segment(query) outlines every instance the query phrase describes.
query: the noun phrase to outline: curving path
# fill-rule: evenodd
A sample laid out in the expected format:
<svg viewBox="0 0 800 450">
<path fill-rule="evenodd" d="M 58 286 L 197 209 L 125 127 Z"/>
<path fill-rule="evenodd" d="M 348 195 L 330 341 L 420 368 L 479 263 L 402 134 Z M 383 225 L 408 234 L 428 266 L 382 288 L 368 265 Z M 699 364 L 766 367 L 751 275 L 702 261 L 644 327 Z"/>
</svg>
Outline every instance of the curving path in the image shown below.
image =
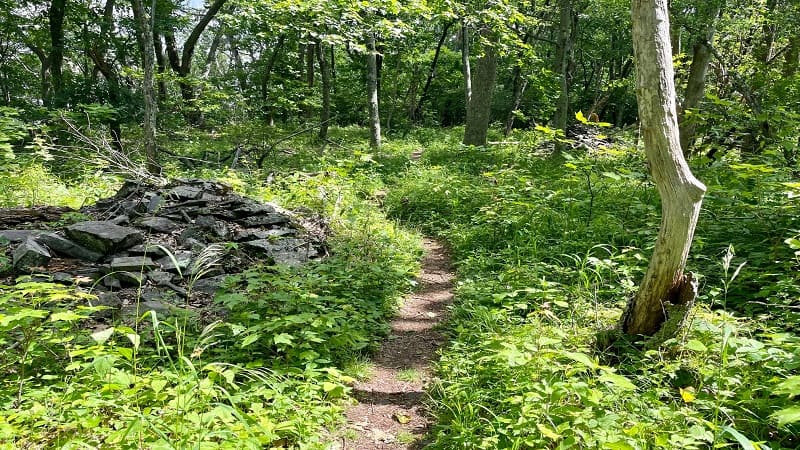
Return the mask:
<svg viewBox="0 0 800 450">
<path fill-rule="evenodd" d="M 388 450 L 417 449 L 425 445 L 422 441 L 431 423 L 423 405 L 426 396 L 425 389 L 431 378 L 430 364 L 436 357 L 437 350 L 443 342 L 443 336 L 435 327 L 444 319 L 446 308 L 452 301 L 453 295 L 454 273 L 449 255 L 443 245 L 434 240 L 425 239 L 424 244 L 426 251 L 416 293 L 406 298 L 391 325 L 391 335 L 373 358 L 374 369 L 370 380 L 354 384 L 353 395 L 359 402 L 346 411 L 349 432 L 340 438 L 337 447 L 343 450 Z"/>
</svg>

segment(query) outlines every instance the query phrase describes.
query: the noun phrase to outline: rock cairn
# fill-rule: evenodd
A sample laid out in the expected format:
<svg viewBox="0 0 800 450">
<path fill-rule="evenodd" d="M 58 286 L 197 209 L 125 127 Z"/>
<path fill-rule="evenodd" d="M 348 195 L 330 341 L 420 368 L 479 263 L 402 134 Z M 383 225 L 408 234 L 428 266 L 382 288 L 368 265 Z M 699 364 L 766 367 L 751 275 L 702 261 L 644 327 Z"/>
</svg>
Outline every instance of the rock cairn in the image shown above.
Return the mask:
<svg viewBox="0 0 800 450">
<path fill-rule="evenodd" d="M 16 273 L 42 274 L 52 281 L 74 285 L 100 293 L 100 303 L 118 309 L 135 302 L 150 309 L 163 310 L 169 307 L 164 300 L 170 298 L 182 303 L 209 300 L 227 275 L 241 272 L 257 263 L 297 266 L 324 255 L 324 231 L 273 204 L 259 202 L 234 193 L 229 186 L 213 181 L 183 179 L 158 187 L 135 182 L 126 182 L 115 196 L 81 209 L 80 213 L 91 219 L 50 230 L 35 222 L 26 224 L 26 229 L 0 229 L 0 252 L 5 250 Z"/>
</svg>

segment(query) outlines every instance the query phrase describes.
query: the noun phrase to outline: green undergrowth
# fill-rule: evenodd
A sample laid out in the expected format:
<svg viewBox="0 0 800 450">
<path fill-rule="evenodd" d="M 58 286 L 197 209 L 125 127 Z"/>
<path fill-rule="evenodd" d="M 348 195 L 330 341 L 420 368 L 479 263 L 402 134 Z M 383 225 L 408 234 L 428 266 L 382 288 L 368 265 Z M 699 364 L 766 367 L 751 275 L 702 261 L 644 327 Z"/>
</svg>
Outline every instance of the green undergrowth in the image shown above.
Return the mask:
<svg viewBox="0 0 800 450">
<path fill-rule="evenodd" d="M 731 156 L 717 162 L 695 161 L 695 173 L 709 186 L 688 267 L 700 280 L 700 298 L 688 325 L 678 336 L 661 343 L 640 343 L 613 331 L 621 313 L 643 275 L 660 222 L 660 203 L 641 153 L 622 146 L 564 155 L 563 159 L 541 157 L 521 147 L 466 148 L 445 140 L 430 145 L 420 161 L 397 176 L 384 205 L 389 214 L 446 238 L 454 252 L 460 280 L 448 328 L 452 340 L 437 366 L 439 381 L 433 386 L 431 407 L 438 419 L 431 449 L 489 449 L 596 448 L 617 449 L 728 448 L 791 449 L 800 446 L 800 407 L 794 399 L 800 373 L 796 312 L 800 299 L 797 185 L 771 154 L 750 161 Z"/>
<path fill-rule="evenodd" d="M 327 234 L 327 257 L 302 267 L 251 267 L 227 280 L 215 303 L 227 312 L 215 320 L 191 314 L 164 315 L 143 310 L 136 324 L 96 327 L 90 316 L 99 313 L 94 297 L 54 284 L 21 279 L 14 285 L 0 286 L 0 342 L 6 350 L 0 357 L 0 448 L 62 448 L 201 449 L 327 448 L 326 437 L 342 422 L 342 410 L 348 402 L 355 368 L 388 332 L 387 324 L 401 295 L 411 290 L 422 252 L 420 238 L 385 217 L 377 205 L 382 197 L 383 173 L 392 164 L 406 164 L 410 147 L 401 145 L 375 156 L 363 149 L 353 153 L 320 152 L 312 146 L 300 149 L 308 163 L 297 168 L 294 154 L 272 168 L 273 175 L 255 170 L 184 173 L 179 175 L 212 177 L 231 184 L 240 192 L 296 210 L 313 231 Z M 235 243 L 207 249 L 194 274 L 210 268 L 228 253 L 237 251 Z"/>
</svg>

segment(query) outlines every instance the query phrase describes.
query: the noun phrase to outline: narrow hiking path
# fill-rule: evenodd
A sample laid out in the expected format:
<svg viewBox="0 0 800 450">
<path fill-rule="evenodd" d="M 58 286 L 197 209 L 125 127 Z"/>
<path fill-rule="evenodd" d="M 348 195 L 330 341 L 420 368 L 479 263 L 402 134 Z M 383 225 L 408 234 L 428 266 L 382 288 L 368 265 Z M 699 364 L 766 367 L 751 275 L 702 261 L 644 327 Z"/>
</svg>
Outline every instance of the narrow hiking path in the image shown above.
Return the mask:
<svg viewBox="0 0 800 450">
<path fill-rule="evenodd" d="M 444 319 L 446 308 L 452 301 L 453 295 L 454 273 L 449 255 L 443 245 L 436 241 L 426 238 L 424 244 L 426 255 L 423 260 L 416 292 L 406 298 L 391 324 L 391 335 L 372 359 L 374 366 L 370 380 L 355 383 L 353 394 L 359 403 L 346 410 L 348 432 L 341 437 L 339 443 L 341 450 L 395 450 L 420 448 L 431 422 L 424 409 L 425 389 L 432 376 L 430 364 L 436 357 L 436 351 L 443 342 L 443 336 L 435 327 Z"/>
</svg>

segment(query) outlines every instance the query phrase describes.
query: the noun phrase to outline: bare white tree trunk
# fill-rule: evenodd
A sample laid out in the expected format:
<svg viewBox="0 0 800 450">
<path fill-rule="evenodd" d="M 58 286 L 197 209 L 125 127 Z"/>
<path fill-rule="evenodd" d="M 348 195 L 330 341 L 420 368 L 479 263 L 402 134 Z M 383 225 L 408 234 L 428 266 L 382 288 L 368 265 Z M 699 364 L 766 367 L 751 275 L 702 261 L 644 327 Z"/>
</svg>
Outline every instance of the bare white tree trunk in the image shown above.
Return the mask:
<svg viewBox="0 0 800 450">
<path fill-rule="evenodd" d="M 684 270 L 706 187 L 693 176 L 682 153 L 679 139 L 667 0 L 632 0 L 632 7 L 634 56 L 636 60 L 636 76 L 638 108 L 648 161 L 662 201 L 662 220 L 652 257 L 638 293 L 629 305 L 621 323 L 623 331 L 629 334 L 653 335 L 660 329 L 673 306 L 693 301 L 694 287 L 690 277 L 684 276 Z"/>
<path fill-rule="evenodd" d="M 470 62 L 470 52 L 469 29 L 465 20 L 462 24 L 461 33 L 461 44 L 462 68 L 465 84 L 465 106 L 468 110 L 472 99 L 472 80 Z"/>
<path fill-rule="evenodd" d="M 367 41 L 367 61 L 368 71 L 367 76 L 370 123 L 370 144 L 371 148 L 379 148 L 381 144 L 381 130 L 379 110 L 379 100 L 377 70 L 377 55 L 375 39 L 374 35 L 370 34 Z"/>
</svg>

